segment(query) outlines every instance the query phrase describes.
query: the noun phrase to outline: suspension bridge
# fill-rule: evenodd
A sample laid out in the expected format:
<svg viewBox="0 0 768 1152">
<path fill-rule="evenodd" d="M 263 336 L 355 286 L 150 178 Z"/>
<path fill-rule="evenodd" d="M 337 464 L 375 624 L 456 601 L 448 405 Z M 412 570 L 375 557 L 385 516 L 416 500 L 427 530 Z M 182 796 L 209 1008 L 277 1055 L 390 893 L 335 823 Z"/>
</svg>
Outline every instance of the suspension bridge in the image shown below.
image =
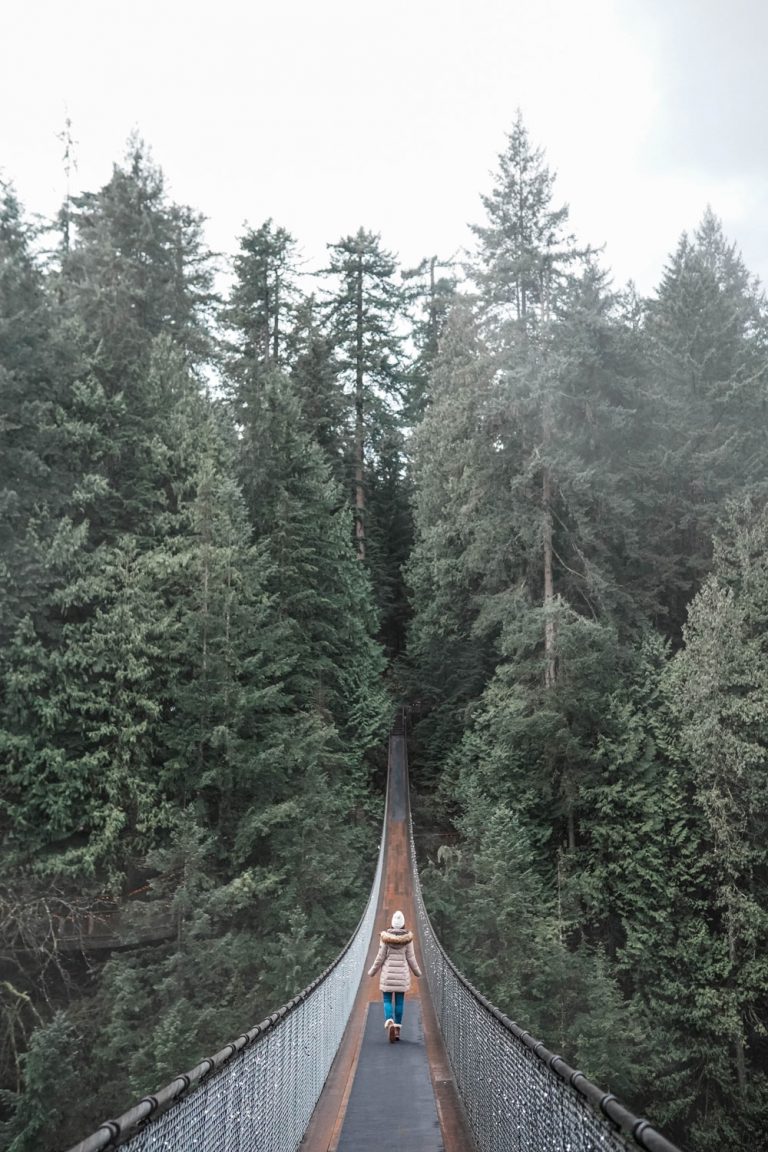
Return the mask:
<svg viewBox="0 0 768 1152">
<path fill-rule="evenodd" d="M 434 933 L 421 894 L 410 816 L 406 739 L 402 717 L 390 736 L 385 820 L 376 873 L 366 908 L 351 941 L 323 974 L 278 1011 L 117 1119 L 108 1121 L 68 1152 L 105 1152 L 118 1146 L 133 1152 L 380 1152 L 572 1152 L 681 1152 L 669 1140 L 493 1006 L 457 970 Z M 406 1003 L 400 1044 L 387 1044 L 378 981 L 365 976 L 377 951 L 379 930 L 389 925 L 393 911 L 401 908 L 413 933 L 423 979 L 413 981 Z"/>
</svg>

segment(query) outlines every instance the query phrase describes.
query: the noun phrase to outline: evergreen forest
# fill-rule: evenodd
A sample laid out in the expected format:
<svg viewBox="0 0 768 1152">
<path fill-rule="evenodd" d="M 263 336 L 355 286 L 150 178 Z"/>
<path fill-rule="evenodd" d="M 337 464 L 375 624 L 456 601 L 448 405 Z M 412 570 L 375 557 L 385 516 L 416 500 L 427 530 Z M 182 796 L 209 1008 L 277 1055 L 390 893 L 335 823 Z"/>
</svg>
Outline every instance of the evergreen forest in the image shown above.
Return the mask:
<svg viewBox="0 0 768 1152">
<path fill-rule="evenodd" d="M 680 238 L 650 296 L 613 284 L 600 251 L 572 233 L 552 170 L 518 114 L 477 208 L 471 251 L 403 268 L 377 232 L 361 228 L 328 243 L 324 267 L 306 268 L 299 241 L 273 219 L 242 229 L 232 261 L 207 250 L 201 214 L 173 201 L 146 144 L 134 137 L 102 189 L 68 196 L 55 221 L 30 217 L 9 182 L 0 188 L 0 1144 L 8 1152 L 57 1152 L 223 1045 L 298 992 L 335 956 L 357 923 L 372 880 L 381 820 L 387 734 L 397 707 L 407 706 L 416 834 L 427 906 L 450 957 L 490 1001 L 690 1152 L 761 1152 L 768 1134 L 768 304 L 712 209 Z"/>
</svg>

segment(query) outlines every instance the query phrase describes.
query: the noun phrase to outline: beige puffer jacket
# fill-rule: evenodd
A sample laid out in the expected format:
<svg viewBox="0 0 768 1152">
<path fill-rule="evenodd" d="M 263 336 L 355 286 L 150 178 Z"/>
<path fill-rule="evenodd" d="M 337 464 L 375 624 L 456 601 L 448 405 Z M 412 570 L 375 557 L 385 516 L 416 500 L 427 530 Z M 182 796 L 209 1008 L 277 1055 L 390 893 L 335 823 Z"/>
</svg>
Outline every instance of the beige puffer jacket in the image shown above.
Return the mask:
<svg viewBox="0 0 768 1152">
<path fill-rule="evenodd" d="M 412 933 L 405 929 L 391 928 L 381 932 L 379 951 L 368 975 L 373 977 L 380 968 L 381 974 L 379 987 L 382 992 L 406 992 L 410 987 L 412 971 L 416 977 L 421 977 L 422 973 L 416 961 Z"/>
</svg>

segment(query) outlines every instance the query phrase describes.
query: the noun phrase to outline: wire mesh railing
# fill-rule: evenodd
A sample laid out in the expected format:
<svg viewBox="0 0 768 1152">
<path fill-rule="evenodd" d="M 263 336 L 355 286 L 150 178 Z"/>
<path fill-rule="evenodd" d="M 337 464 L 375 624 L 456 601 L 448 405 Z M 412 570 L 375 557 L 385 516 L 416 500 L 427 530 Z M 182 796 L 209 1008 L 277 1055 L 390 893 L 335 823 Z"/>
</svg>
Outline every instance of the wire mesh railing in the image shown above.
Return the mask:
<svg viewBox="0 0 768 1152">
<path fill-rule="evenodd" d="M 640 1148 L 650 1152 L 681 1152 L 648 1122 L 632 1114 L 611 1094 L 603 1091 L 499 1011 L 468 982 L 445 953 L 433 929 L 423 900 L 411 829 L 411 844 L 414 897 L 419 922 L 422 956 L 435 1011 L 471 1132 L 480 1152 L 623 1152 Z"/>
<path fill-rule="evenodd" d="M 365 912 L 345 949 L 321 976 L 269 1018 L 114 1121 L 108 1121 L 69 1152 L 104 1152 L 117 1147 L 139 1152 L 297 1152 L 344 1034 L 357 992 L 373 930 L 381 886 L 386 836 L 382 837 L 377 868 Z M 659 1131 L 624 1108 L 611 1093 L 605 1093 L 490 1004 L 457 969 L 438 941 L 425 907 L 418 874 L 412 827 L 408 818 L 414 898 L 420 929 L 422 957 L 434 1008 L 473 1139 L 480 1152 L 623 1152 L 639 1148 L 649 1152 L 680 1152 Z M 401 717 L 391 736 L 403 741 L 394 790 L 389 780 L 387 813 L 395 796 L 405 815 L 408 807 L 407 766 Z"/>
<path fill-rule="evenodd" d="M 304 1135 L 344 1033 L 358 989 L 374 925 L 382 876 L 384 836 L 368 904 L 353 936 L 338 958 L 310 985 L 270 1017 L 154 1095 L 147 1096 L 117 1120 L 107 1122 L 69 1152 L 103 1152 L 118 1146 L 133 1152 L 295 1152 Z"/>
</svg>

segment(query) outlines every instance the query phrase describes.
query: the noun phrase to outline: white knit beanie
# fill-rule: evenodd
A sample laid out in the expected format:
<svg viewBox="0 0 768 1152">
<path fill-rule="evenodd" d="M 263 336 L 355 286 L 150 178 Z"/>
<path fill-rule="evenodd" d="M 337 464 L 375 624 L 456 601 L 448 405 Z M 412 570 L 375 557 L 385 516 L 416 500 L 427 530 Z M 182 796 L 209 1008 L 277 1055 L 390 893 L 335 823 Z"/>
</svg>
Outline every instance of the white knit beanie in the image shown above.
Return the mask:
<svg viewBox="0 0 768 1152">
<path fill-rule="evenodd" d="M 394 912 L 391 922 L 391 927 L 395 929 L 403 929 L 405 922 L 405 918 L 403 912 L 398 910 Z"/>
</svg>

